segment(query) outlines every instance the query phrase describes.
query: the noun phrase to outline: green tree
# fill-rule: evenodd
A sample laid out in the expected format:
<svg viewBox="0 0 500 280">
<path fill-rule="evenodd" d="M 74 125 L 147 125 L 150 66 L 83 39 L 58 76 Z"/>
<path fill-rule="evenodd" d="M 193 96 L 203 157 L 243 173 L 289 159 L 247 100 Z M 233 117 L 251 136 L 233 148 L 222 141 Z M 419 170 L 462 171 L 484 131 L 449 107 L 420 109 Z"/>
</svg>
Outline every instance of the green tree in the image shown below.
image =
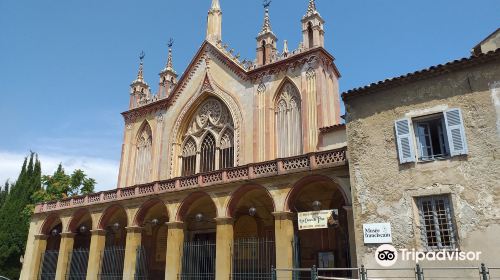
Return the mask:
<svg viewBox="0 0 500 280">
<path fill-rule="evenodd" d="M 28 233 L 30 217 L 22 213 L 27 205 L 31 203 L 31 197 L 35 191 L 41 188 L 40 180 L 41 172 L 40 163 L 36 154 L 31 153 L 29 157 L 25 158 L 20 174 L 15 183 L 9 185 L 10 190 L 6 195 L 0 209 L 0 239 L 0 274 L 8 277 L 14 279 L 18 278 L 21 268 L 20 257 L 24 252 Z"/>
<path fill-rule="evenodd" d="M 3 189 L 0 188 L 0 274 L 11 279 L 18 279 L 21 268 L 20 257 L 24 254 L 27 240 L 30 220 L 36 203 L 64 198 L 75 195 L 89 194 L 93 192 L 96 182 L 94 179 L 90 178 L 81 170 L 76 170 L 70 175 L 66 175 L 61 163 L 53 175 L 48 175 L 42 176 L 41 171 L 41 164 L 36 153 L 31 153 L 30 156 L 25 158 L 19 175 L 15 183 L 6 183 Z"/>
<path fill-rule="evenodd" d="M 33 203 L 38 203 L 46 201 L 57 200 L 67 198 L 72 196 L 89 194 L 94 192 L 96 181 L 92 178 L 88 178 L 86 174 L 80 169 L 75 170 L 70 176 L 66 174 L 62 164 L 60 164 L 53 175 L 45 175 L 41 177 L 42 188 L 35 192 L 32 197 Z"/>
</svg>

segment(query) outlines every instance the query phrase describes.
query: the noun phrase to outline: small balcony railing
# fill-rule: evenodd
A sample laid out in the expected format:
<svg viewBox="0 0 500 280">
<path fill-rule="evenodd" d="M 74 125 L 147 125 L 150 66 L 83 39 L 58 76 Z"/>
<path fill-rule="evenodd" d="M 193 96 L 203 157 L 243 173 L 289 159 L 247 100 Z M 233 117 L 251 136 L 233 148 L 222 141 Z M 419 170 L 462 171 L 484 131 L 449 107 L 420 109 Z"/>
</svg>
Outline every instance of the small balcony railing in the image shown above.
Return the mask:
<svg viewBox="0 0 500 280">
<path fill-rule="evenodd" d="M 332 150 L 312 153 L 304 155 L 280 159 L 258 163 L 254 163 L 243 166 L 194 175 L 195 176 L 182 177 L 124 188 L 120 188 L 88 195 L 73 197 L 57 201 L 51 201 L 36 205 L 35 213 L 40 213 L 70 208 L 90 205 L 140 197 L 183 190 L 235 182 L 246 180 L 276 176 L 287 174 L 327 168 L 338 166 L 342 166 L 347 164 L 346 149 L 342 149 Z"/>
</svg>

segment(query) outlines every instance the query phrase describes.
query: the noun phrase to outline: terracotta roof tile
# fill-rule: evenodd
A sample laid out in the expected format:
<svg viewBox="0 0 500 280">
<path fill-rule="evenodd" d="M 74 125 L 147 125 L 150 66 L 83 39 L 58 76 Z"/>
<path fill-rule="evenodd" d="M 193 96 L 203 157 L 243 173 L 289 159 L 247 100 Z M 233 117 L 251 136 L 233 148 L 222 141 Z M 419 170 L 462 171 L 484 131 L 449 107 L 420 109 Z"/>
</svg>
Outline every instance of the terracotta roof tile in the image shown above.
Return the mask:
<svg viewBox="0 0 500 280">
<path fill-rule="evenodd" d="M 384 89 L 402 85 L 412 82 L 428 78 L 459 69 L 480 63 L 494 60 L 500 58 L 500 48 L 485 54 L 474 55 L 470 57 L 456 60 L 443 64 L 433 66 L 397 77 L 376 82 L 365 86 L 352 89 L 342 93 L 342 99 L 345 101 L 357 96 L 378 91 Z"/>
</svg>

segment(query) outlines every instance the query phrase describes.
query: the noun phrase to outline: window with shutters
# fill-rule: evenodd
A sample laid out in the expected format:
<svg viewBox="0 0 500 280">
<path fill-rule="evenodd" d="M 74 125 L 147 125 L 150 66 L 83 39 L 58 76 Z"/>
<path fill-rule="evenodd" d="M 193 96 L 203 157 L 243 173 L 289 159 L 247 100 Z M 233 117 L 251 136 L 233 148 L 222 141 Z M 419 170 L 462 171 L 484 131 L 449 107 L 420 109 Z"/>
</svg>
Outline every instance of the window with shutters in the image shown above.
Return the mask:
<svg viewBox="0 0 500 280">
<path fill-rule="evenodd" d="M 445 158 L 449 156 L 448 142 L 447 137 L 443 114 L 435 114 L 437 115 L 426 116 L 426 117 L 414 119 L 415 138 L 416 138 L 419 160 L 424 161 Z"/>
<path fill-rule="evenodd" d="M 438 196 L 429 196 L 417 198 L 417 202 L 420 221 L 420 226 L 422 237 L 423 246 L 430 249 L 452 249 L 456 248 L 457 242 L 455 231 L 455 226 L 453 222 L 452 209 L 449 196 L 445 195 L 440 195 Z"/>
<path fill-rule="evenodd" d="M 441 113 L 418 117 L 412 119 L 408 118 L 400 119 L 395 122 L 395 128 L 398 152 L 399 159 L 401 164 L 411 162 L 415 162 L 417 159 L 424 162 L 439 159 L 444 159 L 452 156 L 464 155 L 468 153 L 467 144 L 461 111 L 460 109 L 450 109 Z"/>
</svg>

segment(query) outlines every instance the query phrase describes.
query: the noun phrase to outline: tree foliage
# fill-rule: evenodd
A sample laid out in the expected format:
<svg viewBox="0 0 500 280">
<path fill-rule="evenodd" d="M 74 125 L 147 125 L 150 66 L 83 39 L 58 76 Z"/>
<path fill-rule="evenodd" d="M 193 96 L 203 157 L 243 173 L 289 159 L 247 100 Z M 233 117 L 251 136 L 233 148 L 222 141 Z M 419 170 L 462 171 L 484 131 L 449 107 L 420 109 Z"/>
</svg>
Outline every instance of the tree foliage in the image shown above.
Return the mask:
<svg viewBox="0 0 500 280">
<path fill-rule="evenodd" d="M 66 174 L 61 164 L 57 168 L 53 175 L 41 175 L 41 164 L 36 153 L 31 153 L 29 157 L 26 157 L 23 164 L 19 175 L 15 183 L 6 182 L 3 188 L 0 188 L 0 274 L 11 279 L 18 279 L 21 268 L 20 258 L 24 253 L 28 236 L 29 224 L 36 203 L 65 198 L 76 195 L 88 194 L 93 192 L 96 181 L 89 177 L 81 170 L 76 170 L 70 175 Z"/>
</svg>

